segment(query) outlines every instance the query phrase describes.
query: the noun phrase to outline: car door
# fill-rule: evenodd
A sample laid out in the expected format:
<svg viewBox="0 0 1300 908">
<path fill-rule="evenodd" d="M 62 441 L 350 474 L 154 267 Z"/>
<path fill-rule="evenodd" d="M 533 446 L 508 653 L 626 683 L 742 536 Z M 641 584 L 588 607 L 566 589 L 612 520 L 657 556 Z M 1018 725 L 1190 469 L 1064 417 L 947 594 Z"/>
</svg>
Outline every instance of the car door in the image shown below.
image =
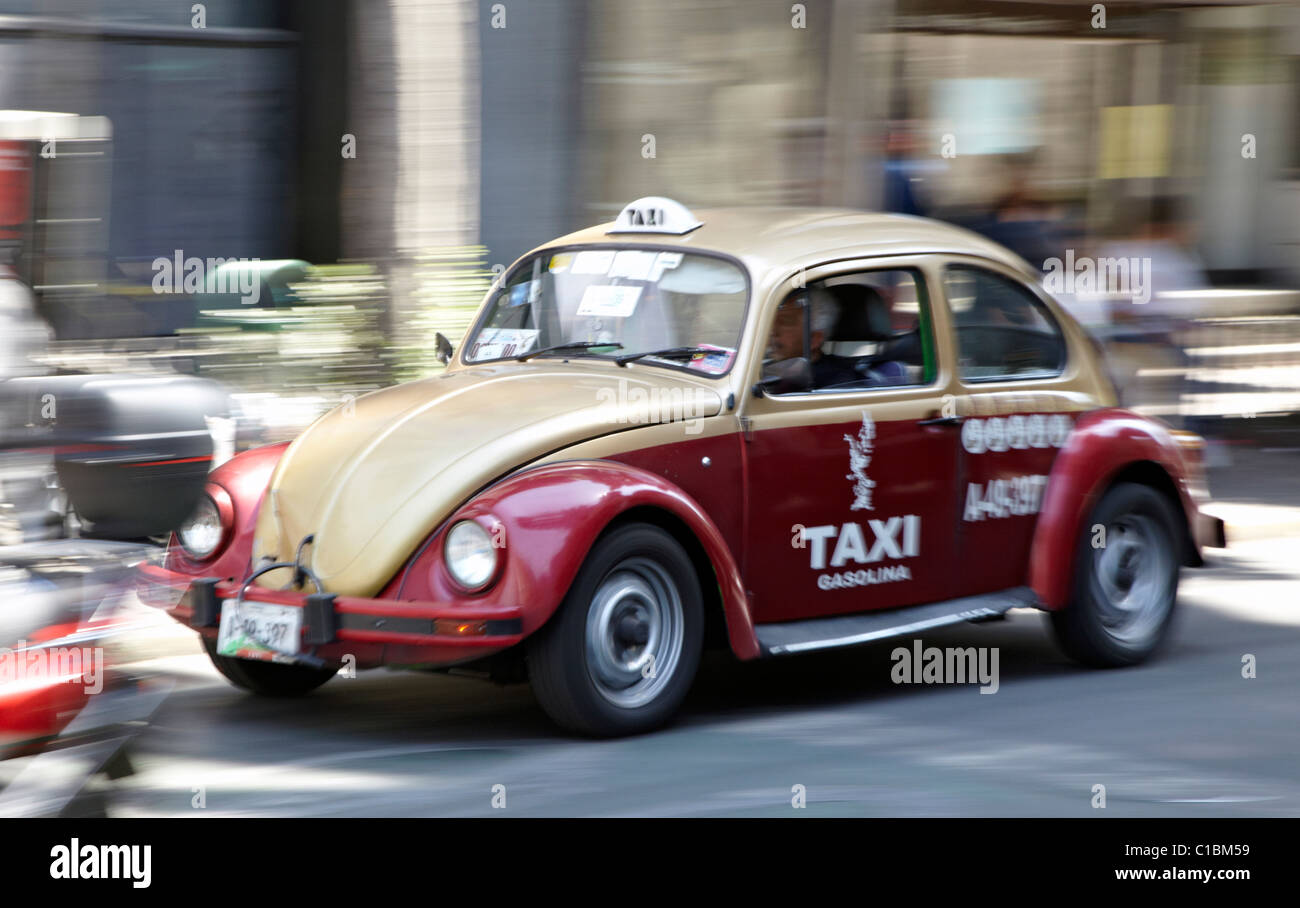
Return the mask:
<svg viewBox="0 0 1300 908">
<path fill-rule="evenodd" d="M 951 372 L 939 342 L 944 326 L 937 323 L 921 258 L 864 261 L 805 271 L 804 280 L 808 288 L 867 287 L 888 298 L 891 335 L 911 322 L 917 327 L 903 364 L 885 379 L 864 379 L 863 386 L 788 390 L 776 386 L 748 396 L 743 413 L 747 505 L 744 574 L 757 624 L 898 607 L 944 599 L 952 595 L 955 546 L 952 529 L 957 513 L 956 478 L 960 429 L 939 415 Z M 879 323 L 876 340 L 852 337 L 852 301 L 872 294 L 836 291 L 840 315 L 822 352 L 851 360 L 879 353 Z M 771 337 L 778 324 L 778 304 L 800 288 L 788 281 L 771 296 L 758 321 L 759 339 Z M 763 380 L 763 363 L 755 363 L 750 384 Z"/>
<path fill-rule="evenodd" d="M 1052 465 L 1069 436 L 1076 412 L 1086 404 L 1076 385 L 1064 330 L 1036 289 L 1017 276 L 990 263 L 955 258 L 944 263 L 939 284 L 953 332 L 961 431 L 960 499 L 957 595 L 974 595 L 1021 585 L 1025 580 L 1034 530 Z"/>
</svg>

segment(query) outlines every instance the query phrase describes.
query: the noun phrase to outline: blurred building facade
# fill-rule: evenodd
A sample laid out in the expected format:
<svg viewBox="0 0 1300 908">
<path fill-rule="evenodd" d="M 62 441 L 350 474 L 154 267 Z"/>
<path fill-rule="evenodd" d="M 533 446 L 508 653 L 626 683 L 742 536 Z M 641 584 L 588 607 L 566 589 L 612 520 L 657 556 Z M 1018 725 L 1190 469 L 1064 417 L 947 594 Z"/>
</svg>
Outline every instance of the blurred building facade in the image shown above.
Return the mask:
<svg viewBox="0 0 1300 908">
<path fill-rule="evenodd" d="M 411 193 L 409 166 L 437 173 L 426 178 L 447 190 L 433 216 L 449 236 L 479 238 L 493 263 L 505 263 L 546 238 L 611 216 L 629 199 L 648 194 L 668 194 L 697 207 L 727 204 L 812 204 L 880 207 L 893 134 L 903 132 L 923 213 L 961 220 L 1015 190 L 1067 211 L 1087 235 L 1104 239 L 1149 216 L 1154 199 L 1177 198 L 1207 267 L 1230 279 L 1300 281 L 1293 250 L 1299 239 L 1300 13 L 1295 6 L 1146 2 L 1108 3 L 1100 18 L 1093 3 L 938 0 L 824 0 L 769 6 L 734 0 L 666 0 L 652 4 L 599 0 L 531 0 L 527 3 L 442 0 L 392 0 L 392 21 L 359 28 L 429 29 L 425 39 L 387 44 L 416 106 L 404 114 L 412 125 L 417 107 L 441 125 L 432 137 L 415 124 L 393 146 L 401 151 L 398 210 L 433 197 Z"/>
<path fill-rule="evenodd" d="M 279 5 L 235 0 L 208 0 L 203 28 L 192 26 L 191 4 L 156 0 L 0 0 L 0 108 L 54 111 L 107 117 L 113 123 L 113 155 L 110 256 L 122 262 L 153 258 L 177 248 L 269 257 L 287 250 L 292 182 L 298 143 L 295 60 L 298 40 Z"/>
<path fill-rule="evenodd" d="M 1065 214 L 1082 234 L 1099 239 L 1121 233 L 1163 197 L 1178 199 L 1206 266 L 1229 279 L 1300 283 L 1300 9 L 1291 4 L 1123 2 L 1104 4 L 1103 19 L 1092 2 L 967 2 L 963 0 L 818 0 L 774 5 L 732 0 L 240 0 L 0 0 L 0 106 L 107 116 L 114 126 L 107 245 L 110 274 L 138 280 L 156 256 L 172 254 L 376 261 L 388 269 L 398 310 L 421 291 L 420 257 L 437 250 L 482 247 L 485 265 L 503 265 L 551 236 L 611 217 L 627 200 L 652 193 L 673 196 L 693 207 L 732 204 L 816 204 L 874 208 L 890 203 L 889 178 L 906 181 L 910 206 L 961 222 L 1018 192 Z"/>
<path fill-rule="evenodd" d="M 165 302 L 148 299 L 152 262 L 158 257 L 277 258 L 300 255 L 326 261 L 340 256 L 338 135 L 345 110 L 336 101 L 345 94 L 346 3 L 216 0 L 194 3 L 165 0 L 0 0 L 0 110 L 45 111 L 99 118 L 110 124 L 111 142 L 92 150 L 43 144 L 33 179 L 33 232 L 48 240 L 41 251 L 69 262 L 80 257 L 79 281 L 38 289 L 46 314 L 63 336 L 169 332 L 175 325 Z M 146 288 L 129 306 L 111 287 Z"/>
</svg>

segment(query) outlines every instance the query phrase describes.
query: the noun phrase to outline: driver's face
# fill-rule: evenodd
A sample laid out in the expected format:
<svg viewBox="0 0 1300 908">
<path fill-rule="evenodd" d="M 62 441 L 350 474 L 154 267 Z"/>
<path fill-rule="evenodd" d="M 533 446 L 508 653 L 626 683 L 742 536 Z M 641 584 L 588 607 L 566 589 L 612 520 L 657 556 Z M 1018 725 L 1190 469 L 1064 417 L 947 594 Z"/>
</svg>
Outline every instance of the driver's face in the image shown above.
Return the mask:
<svg viewBox="0 0 1300 908">
<path fill-rule="evenodd" d="M 769 357 L 776 360 L 783 360 L 803 356 L 803 309 L 793 303 L 781 305 L 777 312 L 768 348 Z"/>
</svg>

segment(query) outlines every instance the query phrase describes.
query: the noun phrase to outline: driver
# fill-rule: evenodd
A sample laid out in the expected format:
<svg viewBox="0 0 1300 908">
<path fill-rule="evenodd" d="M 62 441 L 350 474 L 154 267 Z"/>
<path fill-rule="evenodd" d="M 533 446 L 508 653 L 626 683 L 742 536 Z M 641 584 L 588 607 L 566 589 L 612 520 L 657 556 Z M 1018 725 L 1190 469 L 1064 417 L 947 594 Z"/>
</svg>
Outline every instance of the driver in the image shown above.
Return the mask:
<svg viewBox="0 0 1300 908">
<path fill-rule="evenodd" d="M 853 369 L 851 363 L 839 357 L 824 354 L 821 348 L 832 332 L 839 316 L 838 305 L 833 297 L 824 289 L 811 287 L 794 290 L 783 300 L 777 310 L 768 347 L 768 359 L 777 367 L 768 371 L 780 374 L 780 364 L 797 360 L 805 354 L 803 332 L 804 307 L 809 309 L 809 347 L 807 356 L 812 374 L 812 388 L 821 388 L 837 384 L 856 381 L 862 378 Z"/>
</svg>

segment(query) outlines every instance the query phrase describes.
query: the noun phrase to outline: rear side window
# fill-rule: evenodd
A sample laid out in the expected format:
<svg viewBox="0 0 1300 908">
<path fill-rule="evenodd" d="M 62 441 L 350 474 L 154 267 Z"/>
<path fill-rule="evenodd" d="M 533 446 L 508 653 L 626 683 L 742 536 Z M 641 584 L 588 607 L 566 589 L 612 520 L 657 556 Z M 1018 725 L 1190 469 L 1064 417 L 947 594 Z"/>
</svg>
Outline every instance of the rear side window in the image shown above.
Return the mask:
<svg viewBox="0 0 1300 908">
<path fill-rule="evenodd" d="M 1066 345 L 1060 327 L 1047 308 L 1032 291 L 1012 279 L 978 266 L 950 265 L 945 268 L 944 279 L 945 294 L 953 315 L 958 346 L 959 376 L 966 381 L 1021 379 L 1026 380 L 1060 375 L 1066 365 Z"/>
</svg>

